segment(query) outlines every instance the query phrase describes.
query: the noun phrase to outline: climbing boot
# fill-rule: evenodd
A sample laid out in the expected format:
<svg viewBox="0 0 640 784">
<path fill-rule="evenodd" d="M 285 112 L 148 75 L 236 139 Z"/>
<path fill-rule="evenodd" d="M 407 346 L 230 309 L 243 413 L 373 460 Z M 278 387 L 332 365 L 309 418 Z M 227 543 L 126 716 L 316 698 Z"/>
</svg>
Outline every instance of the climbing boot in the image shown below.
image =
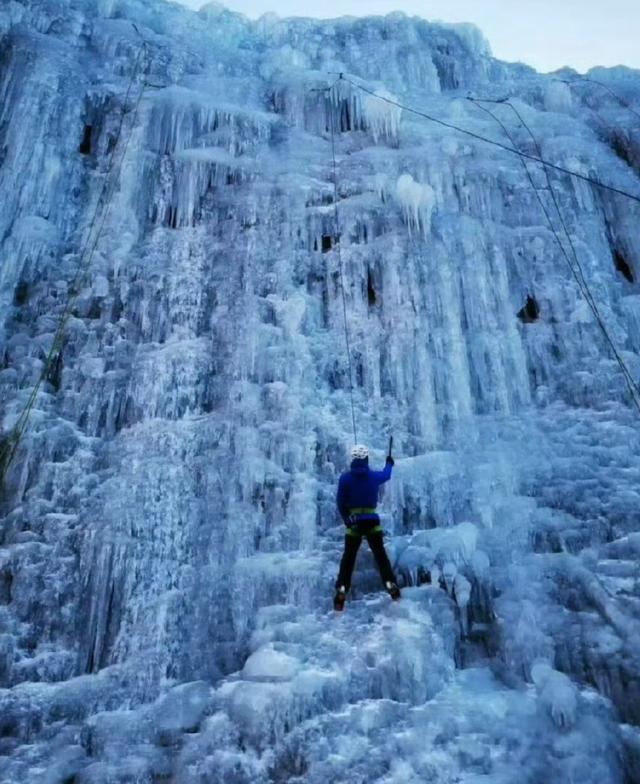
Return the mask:
<svg viewBox="0 0 640 784">
<path fill-rule="evenodd" d="M 335 611 L 343 611 L 346 598 L 346 593 L 345 586 L 340 586 L 336 591 L 334 598 L 334 607 Z"/>
<path fill-rule="evenodd" d="M 387 581 L 386 584 L 386 589 L 393 601 L 398 601 L 401 597 L 401 592 L 399 588 L 395 582 Z"/>
</svg>

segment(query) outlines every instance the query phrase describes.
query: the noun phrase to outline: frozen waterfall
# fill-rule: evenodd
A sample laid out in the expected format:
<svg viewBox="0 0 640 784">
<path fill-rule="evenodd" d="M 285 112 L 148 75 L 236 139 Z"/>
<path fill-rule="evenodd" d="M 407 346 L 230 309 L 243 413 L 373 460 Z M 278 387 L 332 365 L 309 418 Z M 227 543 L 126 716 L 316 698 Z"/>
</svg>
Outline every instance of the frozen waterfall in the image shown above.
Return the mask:
<svg viewBox="0 0 640 784">
<path fill-rule="evenodd" d="M 6 0 L 0 8 L 0 389 L 4 438 L 10 433 L 44 368 L 48 371 L 5 481 L 0 532 L 0 782 L 94 783 L 175 781 L 181 784 L 272 782 L 419 784 L 549 782 L 628 784 L 640 781 L 640 419 L 609 347 L 572 275 L 537 197 L 547 205 L 562 243 L 569 247 L 541 165 L 527 161 L 532 187 L 517 156 L 397 108 L 400 102 L 507 145 L 504 128 L 467 98 L 509 99 L 529 127 L 545 159 L 640 196 L 640 73 L 623 68 L 542 75 L 523 65 L 496 61 L 478 30 L 403 16 L 333 20 L 245 18 L 212 3 L 197 14 L 162 0 Z M 640 203 L 551 170 L 553 194 L 606 328 L 635 379 L 640 375 Z M 330 601 L 344 534 L 334 493 L 353 438 L 337 243 L 342 257 L 359 437 L 381 464 L 390 433 L 396 443 L 396 468 L 381 505 L 388 550 L 404 586 L 397 604 L 380 592 L 373 559 L 362 547 L 346 612 L 336 617 Z M 533 139 L 505 103 L 491 108 L 522 151 L 536 155 Z M 64 341 L 51 366 L 44 364 L 68 302 Z M 335 131 L 339 232 L 335 226 L 331 128 Z M 82 271 L 91 238 L 98 238 L 85 275 Z"/>
</svg>

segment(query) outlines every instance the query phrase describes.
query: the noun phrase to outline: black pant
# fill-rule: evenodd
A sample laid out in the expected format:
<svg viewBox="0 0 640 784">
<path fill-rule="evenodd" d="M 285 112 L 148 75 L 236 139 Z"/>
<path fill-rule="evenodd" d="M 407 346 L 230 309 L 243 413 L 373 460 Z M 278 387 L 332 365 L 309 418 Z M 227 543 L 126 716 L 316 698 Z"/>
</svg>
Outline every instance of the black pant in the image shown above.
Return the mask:
<svg viewBox="0 0 640 784">
<path fill-rule="evenodd" d="M 351 579 L 357 555 L 363 536 L 359 535 L 346 535 L 344 551 L 340 564 L 339 574 L 336 583 L 336 589 L 343 585 L 346 591 L 350 589 Z M 375 559 L 384 585 L 388 581 L 395 582 L 395 577 L 384 547 L 382 531 L 364 533 Z"/>
</svg>

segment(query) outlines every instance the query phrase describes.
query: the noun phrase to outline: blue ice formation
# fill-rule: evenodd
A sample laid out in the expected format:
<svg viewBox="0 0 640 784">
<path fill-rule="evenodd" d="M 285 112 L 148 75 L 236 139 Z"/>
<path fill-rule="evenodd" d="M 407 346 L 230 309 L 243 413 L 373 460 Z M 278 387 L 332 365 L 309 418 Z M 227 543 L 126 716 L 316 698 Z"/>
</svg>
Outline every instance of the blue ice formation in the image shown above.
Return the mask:
<svg viewBox="0 0 640 784">
<path fill-rule="evenodd" d="M 537 783 L 558 781 L 605 784 L 640 781 L 640 494 L 639 418 L 619 366 L 575 276 L 583 276 L 608 333 L 633 377 L 640 371 L 640 204 L 560 172 L 543 168 L 503 150 L 398 108 L 398 102 L 530 154 L 564 167 L 640 196 L 640 74 L 624 68 L 593 70 L 586 81 L 568 70 L 544 76 L 521 64 L 498 62 L 475 27 L 434 24 L 407 16 L 330 20 L 262 18 L 254 22 L 212 3 L 198 13 L 158 0 L 5 0 L 0 9 L 0 395 L 5 436 L 11 432 L 39 375 L 48 370 L 5 481 L 0 542 L 0 782 L 198 782 Z M 394 605 L 380 590 L 373 560 L 363 547 L 345 615 L 334 617 L 330 599 L 344 532 L 334 505 L 335 485 L 352 443 L 348 364 L 344 344 L 338 238 L 348 318 L 358 436 L 381 464 L 389 433 L 396 439 L 396 468 L 380 509 L 404 598 Z M 331 128 L 335 130 L 339 231 L 335 228 Z M 63 345 L 45 365 L 61 316 L 68 310 Z M 486 104 L 499 123 L 468 98 L 509 99 L 534 136 L 507 103 Z"/>
</svg>

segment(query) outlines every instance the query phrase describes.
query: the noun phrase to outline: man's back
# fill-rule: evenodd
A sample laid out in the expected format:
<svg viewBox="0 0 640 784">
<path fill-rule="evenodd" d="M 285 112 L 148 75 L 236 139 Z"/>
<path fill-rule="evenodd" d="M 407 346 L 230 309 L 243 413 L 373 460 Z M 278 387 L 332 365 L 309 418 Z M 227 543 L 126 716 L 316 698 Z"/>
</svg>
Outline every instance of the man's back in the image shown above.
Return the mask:
<svg viewBox="0 0 640 784">
<path fill-rule="evenodd" d="M 354 459 L 351 464 L 351 469 L 341 475 L 338 486 L 337 503 L 341 516 L 345 519 L 349 516 L 352 509 L 375 509 L 378 502 L 378 492 L 379 486 L 390 479 L 392 467 L 388 462 L 382 471 L 370 470 L 367 459 Z"/>
</svg>

